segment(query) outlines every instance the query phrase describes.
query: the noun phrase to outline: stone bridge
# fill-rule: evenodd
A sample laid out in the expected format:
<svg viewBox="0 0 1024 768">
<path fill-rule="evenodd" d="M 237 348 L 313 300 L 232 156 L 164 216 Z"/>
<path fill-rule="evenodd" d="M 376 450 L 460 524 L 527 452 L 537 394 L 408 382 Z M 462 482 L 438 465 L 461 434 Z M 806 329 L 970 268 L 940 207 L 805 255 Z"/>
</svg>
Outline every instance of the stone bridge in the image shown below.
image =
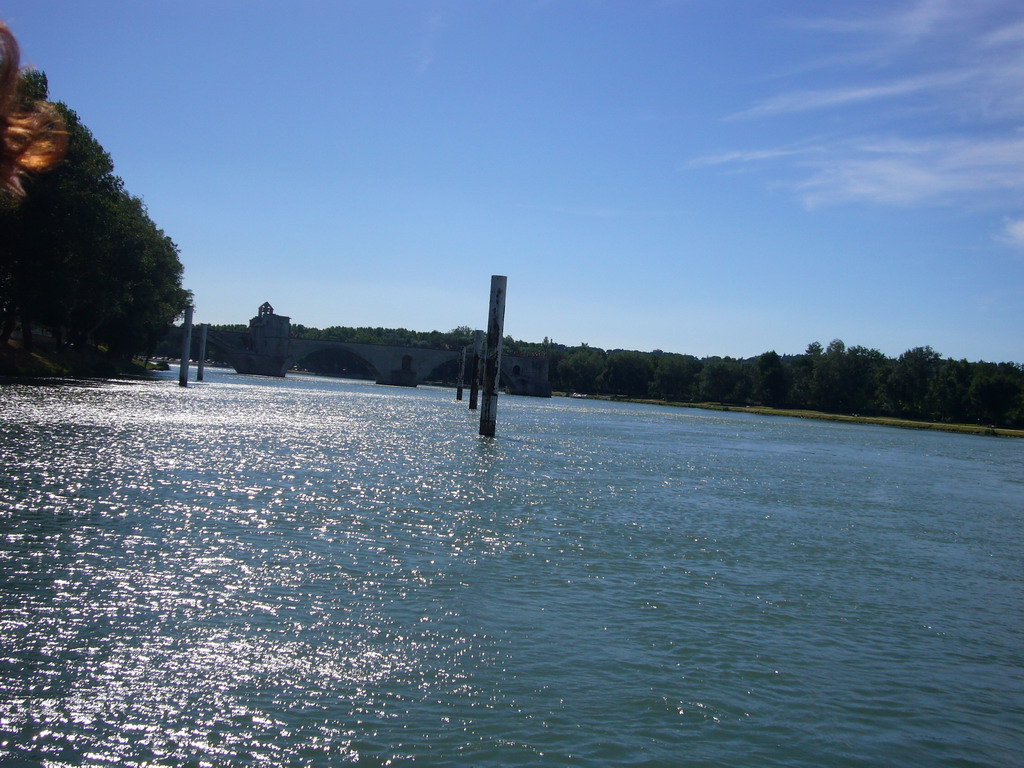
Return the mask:
<svg viewBox="0 0 1024 768">
<path fill-rule="evenodd" d="M 252 318 L 247 332 L 208 331 L 208 340 L 219 348 L 238 373 L 283 377 L 291 367 L 309 355 L 324 350 L 343 350 L 359 360 L 371 370 L 378 384 L 414 387 L 421 383 L 440 366 L 459 357 L 461 350 L 442 350 L 347 342 L 290 338 L 290 318 L 274 314 L 271 306 L 266 303 L 261 306 L 257 317 Z M 550 398 L 552 390 L 548 378 L 548 359 L 502 355 L 501 380 L 509 393 Z"/>
</svg>

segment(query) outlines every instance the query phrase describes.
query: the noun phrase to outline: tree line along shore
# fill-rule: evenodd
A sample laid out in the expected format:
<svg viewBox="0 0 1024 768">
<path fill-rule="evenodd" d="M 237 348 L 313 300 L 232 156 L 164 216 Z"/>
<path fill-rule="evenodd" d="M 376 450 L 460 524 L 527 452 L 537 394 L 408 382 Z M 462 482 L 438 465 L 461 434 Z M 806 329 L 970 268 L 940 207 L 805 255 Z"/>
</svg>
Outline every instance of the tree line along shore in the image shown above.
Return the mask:
<svg viewBox="0 0 1024 768">
<path fill-rule="evenodd" d="M 115 172 L 113 160 L 71 108 L 56 103 L 69 137 L 65 161 L 54 171 L 26 179 L 26 197 L 0 196 L 0 376 L 110 376 L 141 371 L 132 358 L 152 355 L 192 298 L 182 285 L 183 270 L 176 244 L 152 221 L 141 199 L 129 193 Z M 834 340 L 825 347 L 815 341 L 801 354 L 780 355 L 772 350 L 753 358 L 704 357 L 658 351 L 606 350 L 585 344 L 569 347 L 546 339 L 537 343 L 504 338 L 506 354 L 547 357 L 552 388 L 561 392 L 728 408 L 760 408 L 873 420 L 924 422 L 975 429 L 1024 430 L 1024 371 L 1019 363 L 949 360 L 928 346 L 913 348 L 892 359 L 879 351 Z M 292 325 L 296 337 L 453 349 L 472 343 L 472 329 L 465 325 L 447 332 L 417 332 L 404 329 L 334 327 L 323 329 Z M 22 75 L 18 98 L 27 103 L 48 98 L 46 75 L 29 69 Z M 437 375 L 452 384 L 457 372 L 451 366 Z M 219 326 L 225 330 L 244 330 L 246 326 Z"/>
<path fill-rule="evenodd" d="M 1019 364 L 946 359 L 929 346 L 912 348 L 894 359 L 878 351 L 859 346 L 848 347 L 839 339 L 824 347 L 818 342 L 811 343 L 803 354 L 781 355 L 771 350 L 751 359 L 713 357 L 701 359 L 688 355 L 655 352 L 605 351 L 587 347 L 571 349 L 556 362 L 553 386 L 557 389 L 595 395 L 622 394 L 632 399 L 649 398 L 686 404 L 712 403 L 724 406 L 757 407 L 791 411 L 794 416 L 811 412 L 876 421 L 906 421 L 968 425 L 971 432 L 978 428 L 1024 429 L 1024 372 Z"/>
<path fill-rule="evenodd" d="M 717 408 L 741 408 L 750 411 L 907 426 L 927 425 L 977 434 L 999 434 L 1024 429 L 1024 371 L 1020 364 L 947 359 L 928 346 L 912 348 L 894 359 L 877 350 L 833 340 L 826 346 L 812 342 L 802 354 L 781 355 L 772 350 L 753 358 L 705 357 L 656 351 L 606 350 L 584 344 L 570 348 L 547 339 L 537 344 L 506 337 L 502 342 L 505 354 L 546 357 L 549 361 L 549 379 L 556 393 Z M 291 327 L 296 338 L 454 349 L 472 344 L 473 331 L 466 325 L 447 332 L 341 326 L 319 329 L 296 324 Z M 311 371 L 343 376 L 359 363 L 339 353 L 302 363 Z M 438 383 L 454 384 L 458 369 L 454 363 L 434 373 Z M 245 325 L 224 326 L 222 330 L 245 330 Z"/>
</svg>

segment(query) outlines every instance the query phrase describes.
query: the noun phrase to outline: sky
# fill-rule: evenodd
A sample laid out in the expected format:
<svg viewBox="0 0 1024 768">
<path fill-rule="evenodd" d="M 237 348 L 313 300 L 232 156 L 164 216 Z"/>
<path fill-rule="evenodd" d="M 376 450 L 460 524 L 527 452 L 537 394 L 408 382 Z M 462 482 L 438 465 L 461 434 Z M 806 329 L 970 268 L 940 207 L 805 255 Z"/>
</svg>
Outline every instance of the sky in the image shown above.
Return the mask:
<svg viewBox="0 0 1024 768">
<path fill-rule="evenodd" d="M 4 0 L 0 13 L 19 38 L 24 61 L 48 74 L 51 96 L 74 109 L 115 161 L 116 171 L 179 248 L 198 323 L 246 323 L 264 301 L 302 325 L 400 327 L 423 331 L 485 326 L 491 274 L 508 276 L 505 332 L 518 340 L 705 355 L 801 354 L 810 342 L 837 339 L 896 355 L 927 344 L 948 358 L 1024 362 L 1024 3 L 1014 0 L 862 0 L 855 3 L 743 0 L 281 0 Z"/>
</svg>

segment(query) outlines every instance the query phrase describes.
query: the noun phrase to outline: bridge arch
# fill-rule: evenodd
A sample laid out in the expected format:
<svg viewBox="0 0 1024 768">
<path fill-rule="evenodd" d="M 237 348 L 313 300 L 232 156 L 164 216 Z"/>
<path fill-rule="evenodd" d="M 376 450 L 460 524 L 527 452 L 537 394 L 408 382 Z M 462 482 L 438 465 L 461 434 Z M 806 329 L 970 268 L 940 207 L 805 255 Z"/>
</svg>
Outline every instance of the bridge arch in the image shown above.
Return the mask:
<svg viewBox="0 0 1024 768">
<path fill-rule="evenodd" d="M 295 359 L 295 366 L 320 374 L 348 378 L 370 380 L 376 380 L 380 374 L 364 359 L 351 351 L 341 347 L 323 347 L 318 349 L 314 349 Z"/>
<path fill-rule="evenodd" d="M 334 367 L 360 371 L 380 384 L 414 387 L 442 368 L 442 376 L 454 375 L 461 351 L 297 338 L 290 337 L 290 318 L 276 315 L 268 304 L 260 308 L 260 314 L 251 320 L 248 332 L 209 330 L 210 342 L 221 350 L 238 373 L 274 376 L 282 376 L 297 362 L 314 355 L 334 354 Z M 542 358 L 502 356 L 500 380 L 510 393 L 543 397 L 551 397 L 551 388 L 548 378 L 548 359 Z"/>
</svg>

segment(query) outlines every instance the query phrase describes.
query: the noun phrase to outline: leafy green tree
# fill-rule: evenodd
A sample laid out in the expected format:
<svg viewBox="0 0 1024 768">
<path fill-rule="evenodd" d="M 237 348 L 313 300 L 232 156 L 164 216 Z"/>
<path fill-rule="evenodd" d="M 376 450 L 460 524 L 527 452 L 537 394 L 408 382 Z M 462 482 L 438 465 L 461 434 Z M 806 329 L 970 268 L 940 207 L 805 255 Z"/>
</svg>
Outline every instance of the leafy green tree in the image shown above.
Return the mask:
<svg viewBox="0 0 1024 768">
<path fill-rule="evenodd" d="M 112 354 L 125 355 L 150 348 L 188 301 L 189 294 L 181 288 L 182 271 L 176 246 L 153 224 L 140 200 L 126 193 L 122 180 L 113 174 L 113 161 L 72 109 L 57 103 L 68 134 L 68 149 L 63 163 L 52 172 L 26 181 L 28 196 L 17 205 L 5 205 L 0 212 L 0 237 L 5 245 L 4 259 L 0 263 L 0 306 L 5 338 L 19 318 L 25 347 L 31 349 L 34 323 L 50 329 L 60 344 L 66 338 L 80 347 L 88 342 L 105 345 Z M 46 97 L 46 75 L 29 71 L 21 82 L 24 90 L 35 98 Z"/>
<path fill-rule="evenodd" d="M 831 342 L 825 351 L 814 358 L 813 384 L 811 391 L 811 401 L 816 408 L 833 412 L 846 413 L 876 412 L 879 381 L 887 370 L 887 360 L 880 351 L 858 346 L 847 348 L 841 340 L 836 339 Z"/>
<path fill-rule="evenodd" d="M 448 332 L 445 343 L 452 348 L 460 348 L 464 346 L 473 344 L 474 336 L 474 330 L 466 325 L 461 325 Z"/>
<path fill-rule="evenodd" d="M 112 175 L 113 163 L 71 110 L 58 104 L 69 134 L 68 150 L 63 164 L 51 173 L 30 179 L 26 185 L 29 194 L 17 207 L 7 210 L 3 223 L 8 251 L 6 288 L 11 292 L 4 303 L 8 311 L 18 315 L 27 347 L 31 346 L 33 323 L 38 322 L 61 334 L 65 330 L 77 329 L 75 318 L 84 303 L 99 304 L 104 301 L 106 270 L 103 247 L 107 236 L 107 208 L 112 197 L 121 190 L 120 180 Z"/>
<path fill-rule="evenodd" d="M 755 397 L 763 403 L 773 407 L 779 407 L 787 403 L 789 394 L 789 378 L 778 353 L 773 350 L 764 353 L 757 358 L 755 366 Z"/>
<path fill-rule="evenodd" d="M 843 411 L 846 406 L 842 383 L 844 360 L 846 349 L 844 342 L 839 339 L 833 339 L 822 354 L 817 356 L 814 368 L 812 392 L 812 400 L 817 408 L 830 411 Z"/>
<path fill-rule="evenodd" d="M 563 348 L 557 345 L 553 345 L 548 348 L 547 352 L 542 355 L 548 359 L 549 363 L 549 381 L 555 391 L 564 391 L 568 388 L 561 381 L 559 373 L 561 362 L 569 353 Z"/>
<path fill-rule="evenodd" d="M 597 391 L 597 384 L 598 378 L 604 369 L 605 361 L 605 354 L 602 350 L 584 345 L 566 355 L 559 363 L 558 368 L 560 381 L 567 391 L 572 391 L 584 393 L 593 393 Z"/>
<path fill-rule="evenodd" d="M 729 358 L 712 358 L 704 363 L 700 379 L 700 392 L 703 399 L 709 402 L 721 402 L 742 404 L 748 402 L 753 386 L 752 376 L 747 367 L 737 360 Z"/>
<path fill-rule="evenodd" d="M 653 392 L 664 399 L 680 401 L 691 401 L 696 397 L 698 383 L 702 365 L 698 359 L 690 355 L 674 354 L 670 353 L 659 356 L 655 365 L 652 387 Z"/>
<path fill-rule="evenodd" d="M 970 388 L 970 398 L 976 412 L 983 422 L 999 426 L 1009 426 L 1011 412 L 1021 410 L 1024 393 L 1024 380 L 1018 367 L 1007 364 L 978 363 L 975 367 Z"/>
<path fill-rule="evenodd" d="M 937 419 L 952 422 L 964 422 L 975 420 L 974 409 L 971 398 L 971 386 L 974 373 L 972 365 L 966 360 L 946 360 L 941 363 L 929 385 L 928 409 Z"/>
<path fill-rule="evenodd" d="M 815 368 L 823 354 L 823 350 L 819 342 L 812 342 L 806 349 L 804 354 L 796 358 L 790 366 L 791 388 L 792 403 L 801 408 L 813 408 L 817 407 L 814 376 Z"/>
<path fill-rule="evenodd" d="M 118 219 L 119 228 L 111 233 L 111 255 L 118 269 L 121 286 L 94 332 L 97 338 L 103 340 L 111 354 L 124 357 L 140 351 L 150 352 L 165 332 L 168 322 L 179 313 L 191 297 L 181 286 L 183 272 L 176 245 L 150 219 L 141 200 L 124 194 L 117 202 L 120 208 Z"/>
<path fill-rule="evenodd" d="M 598 378 L 598 387 L 608 393 L 625 395 L 631 397 L 643 397 L 648 393 L 652 376 L 652 367 L 649 355 L 633 351 L 621 351 L 607 356 L 604 368 Z"/>
<path fill-rule="evenodd" d="M 879 393 L 882 382 L 888 375 L 890 362 L 883 353 L 876 349 L 867 348 L 859 345 L 848 349 L 844 363 L 844 383 L 848 413 L 876 413 L 880 410 Z"/>
<path fill-rule="evenodd" d="M 897 415 L 913 418 L 923 418 L 929 415 L 927 411 L 929 388 L 939 369 L 941 362 L 941 355 L 928 346 L 912 348 L 901 355 L 893 365 L 884 385 L 885 396 L 890 410 Z"/>
</svg>

